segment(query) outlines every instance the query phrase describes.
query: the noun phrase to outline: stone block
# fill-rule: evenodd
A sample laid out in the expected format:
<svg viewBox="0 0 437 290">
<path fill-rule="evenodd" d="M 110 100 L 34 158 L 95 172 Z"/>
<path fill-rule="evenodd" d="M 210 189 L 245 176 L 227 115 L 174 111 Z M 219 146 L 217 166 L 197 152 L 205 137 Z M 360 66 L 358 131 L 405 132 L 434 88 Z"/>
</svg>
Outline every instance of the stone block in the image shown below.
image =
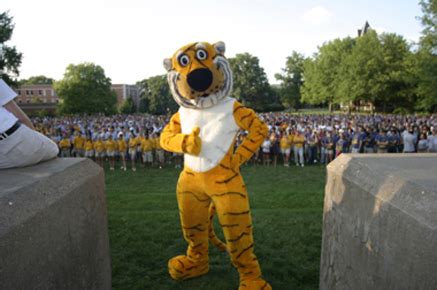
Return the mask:
<svg viewBox="0 0 437 290">
<path fill-rule="evenodd" d="M 327 166 L 327 181 L 325 191 L 320 279 L 320 289 L 416 289 L 437 289 L 437 154 L 343 154 Z"/>
<path fill-rule="evenodd" d="M 65 158 L 53 160 L 29 167 L 4 170 L 0 171 L 0 289 L 111 289 L 111 273 L 110 258 L 103 170 L 90 160 L 79 158 Z"/>
</svg>

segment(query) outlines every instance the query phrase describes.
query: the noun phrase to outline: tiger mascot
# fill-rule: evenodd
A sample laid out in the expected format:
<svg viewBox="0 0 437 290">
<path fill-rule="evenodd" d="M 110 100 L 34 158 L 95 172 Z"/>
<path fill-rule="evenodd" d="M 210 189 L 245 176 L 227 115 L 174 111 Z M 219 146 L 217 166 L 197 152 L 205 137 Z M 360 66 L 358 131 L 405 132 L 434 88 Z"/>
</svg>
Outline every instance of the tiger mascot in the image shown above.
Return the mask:
<svg viewBox="0 0 437 290">
<path fill-rule="evenodd" d="M 180 107 L 161 133 L 160 144 L 165 150 L 184 154 L 184 168 L 180 175 L 177 185 L 177 198 L 183 235 L 188 244 L 187 254 L 174 257 L 168 261 L 169 273 L 173 279 L 182 280 L 206 274 L 209 270 L 208 245 L 209 238 L 221 249 L 226 249 L 240 276 L 240 289 L 271 289 L 270 285 L 262 278 L 259 264 L 253 251 L 254 247 L 252 231 L 252 222 L 247 191 L 239 169 L 242 164 L 251 158 L 266 137 L 268 130 L 266 126 L 251 109 L 245 107 L 230 96 L 233 82 L 229 63 L 224 56 L 225 45 L 222 41 L 212 45 L 204 41 L 187 45 L 176 51 L 172 58 L 164 60 L 164 66 L 168 72 L 167 76 L 172 96 Z M 216 212 L 226 240 L 226 246 L 222 245 L 213 232 L 211 225 L 214 212 Z M 239 130 L 247 130 L 248 134 L 240 146 L 234 151 L 235 138 Z"/>
</svg>

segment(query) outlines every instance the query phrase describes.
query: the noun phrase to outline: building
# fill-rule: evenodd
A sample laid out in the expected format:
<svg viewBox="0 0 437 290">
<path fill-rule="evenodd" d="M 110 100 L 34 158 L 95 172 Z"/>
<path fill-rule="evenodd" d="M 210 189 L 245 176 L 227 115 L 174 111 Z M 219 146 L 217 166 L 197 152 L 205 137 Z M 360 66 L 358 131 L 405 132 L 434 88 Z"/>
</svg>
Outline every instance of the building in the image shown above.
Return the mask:
<svg viewBox="0 0 437 290">
<path fill-rule="evenodd" d="M 59 97 L 54 90 L 52 84 L 34 84 L 32 85 L 21 85 L 16 91 L 18 95 L 15 100 L 18 105 L 27 113 L 34 113 L 43 110 L 54 113 L 57 104 L 61 101 Z M 117 94 L 117 105 L 121 105 L 128 97 L 132 98 L 137 106 L 138 108 L 140 95 L 139 87 L 135 85 L 119 84 L 112 84 L 111 89 Z"/>
<path fill-rule="evenodd" d="M 22 85 L 16 90 L 17 94 L 15 101 L 20 107 L 23 111 L 29 114 L 33 114 L 41 111 L 45 111 L 50 113 L 54 113 L 59 102 L 59 98 L 53 88 L 51 84 L 34 84 L 32 85 Z"/>
<path fill-rule="evenodd" d="M 140 91 L 139 87 L 135 85 L 119 84 L 113 84 L 111 87 L 114 92 L 115 90 L 115 92 L 117 96 L 117 104 L 119 105 L 123 103 L 126 99 L 130 97 L 134 102 L 138 109 L 140 96 Z"/>
</svg>

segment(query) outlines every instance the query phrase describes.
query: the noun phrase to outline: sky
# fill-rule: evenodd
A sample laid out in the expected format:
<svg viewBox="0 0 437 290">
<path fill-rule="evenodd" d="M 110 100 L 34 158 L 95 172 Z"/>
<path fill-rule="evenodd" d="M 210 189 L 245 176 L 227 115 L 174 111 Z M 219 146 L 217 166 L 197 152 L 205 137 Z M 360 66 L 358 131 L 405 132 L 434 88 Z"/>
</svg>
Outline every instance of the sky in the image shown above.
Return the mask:
<svg viewBox="0 0 437 290">
<path fill-rule="evenodd" d="M 417 0 L 348 0 L 309 0 L 305 1 L 285 0 L 186 0 L 182 1 L 154 0 L 0 0 L 0 11 L 9 11 L 15 22 L 14 34 L 7 44 L 16 46 L 23 55 L 19 78 L 41 75 L 61 80 L 68 65 L 90 62 L 100 65 L 113 83 L 132 84 L 140 80 L 166 72 L 162 64 L 164 58 L 169 57 L 180 47 L 190 42 L 203 41 L 213 43 L 223 40 L 226 44 L 226 57 L 246 52 L 258 57 L 271 83 L 277 83 L 274 75 L 284 67 L 286 59 L 294 50 L 309 57 L 317 51 L 317 47 L 332 39 L 355 36 L 366 20 L 378 33 L 391 32 L 402 35 L 410 42 L 418 41 L 421 29 L 420 21 L 416 18 L 422 14 Z"/>
</svg>

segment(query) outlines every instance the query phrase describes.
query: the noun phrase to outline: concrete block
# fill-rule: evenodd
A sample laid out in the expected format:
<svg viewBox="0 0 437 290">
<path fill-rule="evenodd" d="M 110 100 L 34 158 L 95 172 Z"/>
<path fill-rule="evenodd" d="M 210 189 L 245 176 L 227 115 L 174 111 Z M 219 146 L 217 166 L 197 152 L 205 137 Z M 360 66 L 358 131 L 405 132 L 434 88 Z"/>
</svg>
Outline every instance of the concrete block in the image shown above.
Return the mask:
<svg viewBox="0 0 437 290">
<path fill-rule="evenodd" d="M 437 289 L 437 154 L 343 154 L 327 166 L 327 181 L 325 191 L 322 248 L 320 276 L 320 289 Z"/>
<path fill-rule="evenodd" d="M 29 167 L 0 171 L 0 289 L 111 289 L 111 271 L 106 209 L 106 198 L 104 188 L 104 171 L 90 160 L 79 158 L 66 158 L 53 160 Z"/>
</svg>

